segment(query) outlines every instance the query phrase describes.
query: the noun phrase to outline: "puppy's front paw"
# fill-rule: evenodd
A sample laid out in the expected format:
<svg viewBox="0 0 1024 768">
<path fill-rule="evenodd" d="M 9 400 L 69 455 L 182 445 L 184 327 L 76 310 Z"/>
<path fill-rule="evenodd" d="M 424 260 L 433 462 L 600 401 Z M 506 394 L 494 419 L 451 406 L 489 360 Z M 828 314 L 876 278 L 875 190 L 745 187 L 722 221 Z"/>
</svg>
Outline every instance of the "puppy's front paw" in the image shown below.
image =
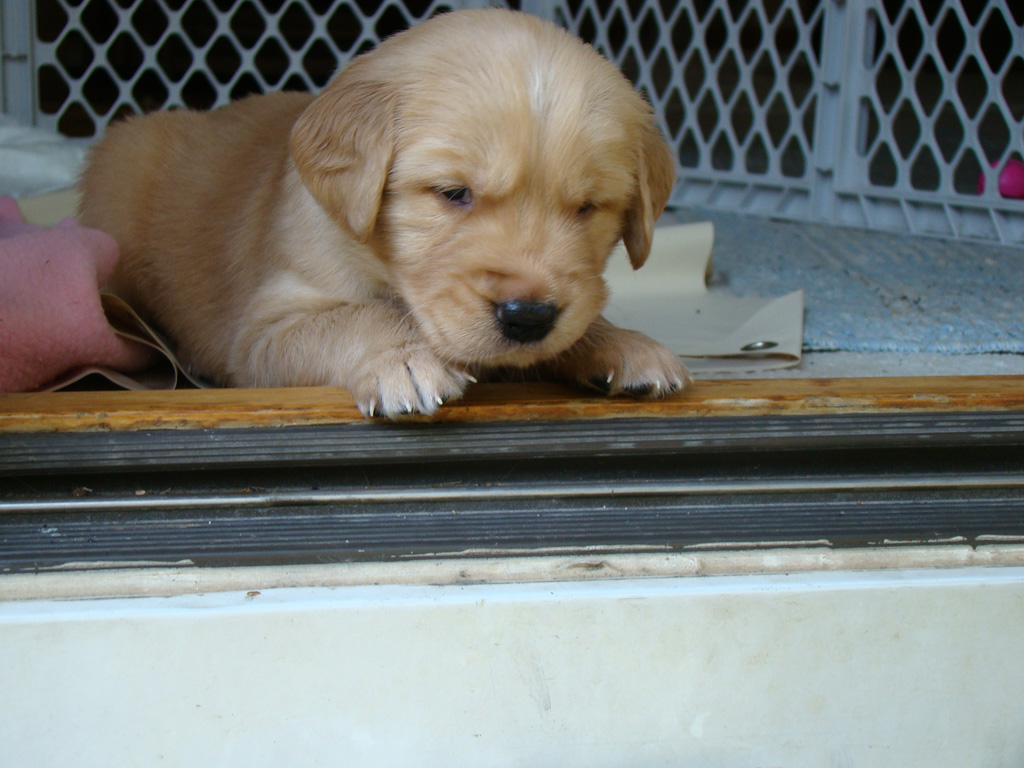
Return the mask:
<svg viewBox="0 0 1024 768">
<path fill-rule="evenodd" d="M 690 376 L 679 357 L 661 344 L 641 333 L 619 328 L 600 319 L 575 346 L 569 350 L 559 364 L 562 373 L 580 385 L 598 390 L 609 395 L 625 394 L 636 397 L 661 397 L 683 389 Z"/>
<path fill-rule="evenodd" d="M 580 375 L 580 383 L 610 395 L 624 394 L 635 397 L 661 397 L 683 389 L 690 376 L 678 356 L 659 343 L 640 333 L 620 329 L 620 333 L 612 344 L 607 344 L 592 357 L 585 382 Z"/>
<path fill-rule="evenodd" d="M 448 400 L 459 397 L 472 377 L 443 363 L 423 345 L 412 343 L 383 350 L 349 386 L 360 410 L 365 416 L 392 418 L 415 413 L 432 414 Z"/>
</svg>

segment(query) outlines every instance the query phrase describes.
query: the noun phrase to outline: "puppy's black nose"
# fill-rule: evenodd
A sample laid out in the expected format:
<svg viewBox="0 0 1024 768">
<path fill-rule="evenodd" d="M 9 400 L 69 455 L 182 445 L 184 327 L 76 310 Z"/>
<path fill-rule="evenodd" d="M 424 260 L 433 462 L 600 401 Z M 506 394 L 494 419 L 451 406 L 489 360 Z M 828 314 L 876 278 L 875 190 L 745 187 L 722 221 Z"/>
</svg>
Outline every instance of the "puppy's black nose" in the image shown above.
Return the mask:
<svg viewBox="0 0 1024 768">
<path fill-rule="evenodd" d="M 494 313 L 502 334 L 508 339 L 523 343 L 539 342 L 552 330 L 559 311 L 553 303 L 513 300 L 495 305 Z"/>
</svg>

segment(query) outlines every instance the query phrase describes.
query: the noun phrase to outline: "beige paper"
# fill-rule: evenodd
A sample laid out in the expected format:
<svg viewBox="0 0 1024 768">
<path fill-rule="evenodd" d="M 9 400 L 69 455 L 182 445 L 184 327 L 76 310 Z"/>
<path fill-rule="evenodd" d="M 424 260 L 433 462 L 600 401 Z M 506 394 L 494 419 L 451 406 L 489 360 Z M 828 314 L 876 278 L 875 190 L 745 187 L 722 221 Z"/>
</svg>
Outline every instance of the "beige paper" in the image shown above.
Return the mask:
<svg viewBox="0 0 1024 768">
<path fill-rule="evenodd" d="M 606 275 L 612 293 L 604 316 L 615 324 L 643 332 L 664 344 L 681 356 L 693 373 L 760 371 L 797 365 L 800 361 L 803 329 L 803 291 L 797 291 L 778 298 L 740 297 L 707 288 L 707 276 L 711 274 L 714 228 L 710 222 L 657 227 L 648 261 L 642 269 L 633 272 L 622 246 L 611 258 Z"/>
<path fill-rule="evenodd" d="M 69 388 L 73 386 L 84 387 L 83 380 L 93 377 L 99 377 L 115 387 L 132 390 L 159 390 L 194 387 L 205 388 L 212 385 L 191 374 L 176 356 L 170 343 L 165 337 L 150 326 L 125 302 L 114 294 L 100 293 L 101 304 L 108 321 L 116 334 L 124 338 L 141 343 L 153 350 L 153 360 L 143 371 L 126 373 L 103 366 L 89 366 L 71 370 L 47 386 L 43 391 L 52 391 Z"/>
<path fill-rule="evenodd" d="M 18 199 L 17 203 L 23 218 L 26 222 L 42 226 L 52 226 L 64 219 L 76 215 L 79 197 L 77 189 L 68 189 L 53 192 L 30 196 Z"/>
</svg>

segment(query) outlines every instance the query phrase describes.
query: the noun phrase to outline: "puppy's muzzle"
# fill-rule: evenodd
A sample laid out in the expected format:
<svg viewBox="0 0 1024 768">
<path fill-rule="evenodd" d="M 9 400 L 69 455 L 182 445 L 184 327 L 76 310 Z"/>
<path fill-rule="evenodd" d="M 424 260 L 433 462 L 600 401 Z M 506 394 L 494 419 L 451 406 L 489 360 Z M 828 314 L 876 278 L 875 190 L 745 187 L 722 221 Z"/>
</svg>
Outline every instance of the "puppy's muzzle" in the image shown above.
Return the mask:
<svg viewBox="0 0 1024 768">
<path fill-rule="evenodd" d="M 552 303 L 513 300 L 494 305 L 494 314 L 502 335 L 510 340 L 522 343 L 538 342 L 547 336 L 554 326 L 558 315 L 558 307 Z"/>
</svg>

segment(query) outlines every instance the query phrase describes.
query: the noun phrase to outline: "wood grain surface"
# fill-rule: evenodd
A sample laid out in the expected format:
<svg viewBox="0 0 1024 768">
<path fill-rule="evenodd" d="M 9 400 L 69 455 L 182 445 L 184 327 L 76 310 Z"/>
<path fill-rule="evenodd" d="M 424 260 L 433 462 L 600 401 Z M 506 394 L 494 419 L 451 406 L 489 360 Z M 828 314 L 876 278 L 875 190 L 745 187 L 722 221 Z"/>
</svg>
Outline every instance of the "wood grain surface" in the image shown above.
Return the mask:
<svg viewBox="0 0 1024 768">
<path fill-rule="evenodd" d="M 715 380 L 693 382 L 682 394 L 659 400 L 596 397 L 574 389 L 548 384 L 481 384 L 472 386 L 461 400 L 444 405 L 434 417 L 405 417 L 405 421 L 495 421 L 655 417 L 692 418 L 709 415 L 816 414 L 861 412 L 1024 411 L 1024 377 L 1010 376 L 954 377 Z M 0 432 L 167 429 L 332 424 L 362 420 L 348 391 L 332 388 L 295 388 L 287 389 L 242 389 L 37 393 L 0 395 Z"/>
</svg>

